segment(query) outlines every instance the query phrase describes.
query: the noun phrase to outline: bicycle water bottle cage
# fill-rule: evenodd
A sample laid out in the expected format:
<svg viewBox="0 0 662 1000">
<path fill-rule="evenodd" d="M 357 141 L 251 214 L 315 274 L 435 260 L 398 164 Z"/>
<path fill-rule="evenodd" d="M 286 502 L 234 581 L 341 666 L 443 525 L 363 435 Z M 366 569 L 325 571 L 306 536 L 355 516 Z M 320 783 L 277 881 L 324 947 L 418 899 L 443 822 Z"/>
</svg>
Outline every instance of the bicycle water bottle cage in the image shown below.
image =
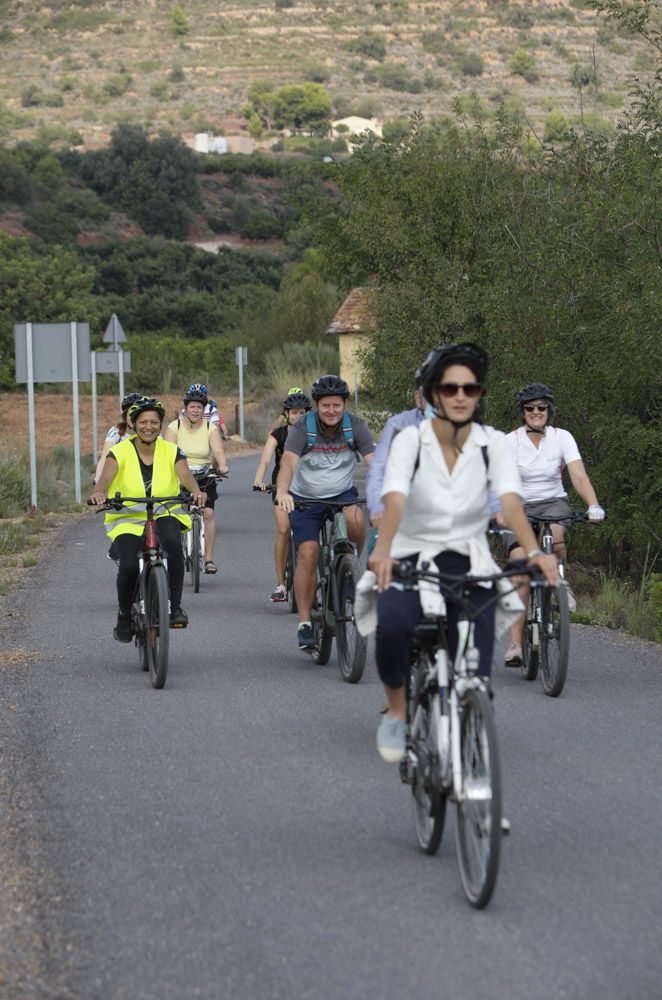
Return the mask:
<svg viewBox="0 0 662 1000">
<path fill-rule="evenodd" d="M 145 547 L 150 548 L 158 548 L 158 537 L 156 531 L 156 525 L 154 521 L 147 521 L 145 527 L 145 531 L 144 535 L 145 539 Z"/>
</svg>

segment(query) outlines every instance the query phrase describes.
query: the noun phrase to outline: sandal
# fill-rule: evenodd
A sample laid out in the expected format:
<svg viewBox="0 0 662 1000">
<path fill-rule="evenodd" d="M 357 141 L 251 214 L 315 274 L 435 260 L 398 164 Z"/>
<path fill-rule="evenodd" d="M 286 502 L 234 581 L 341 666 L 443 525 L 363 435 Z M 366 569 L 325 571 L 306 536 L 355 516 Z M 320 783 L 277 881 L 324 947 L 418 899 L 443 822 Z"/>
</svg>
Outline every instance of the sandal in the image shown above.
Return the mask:
<svg viewBox="0 0 662 1000">
<path fill-rule="evenodd" d="M 212 575 L 217 574 L 217 568 L 214 562 L 210 560 L 205 562 L 204 570 L 205 574 Z"/>
</svg>

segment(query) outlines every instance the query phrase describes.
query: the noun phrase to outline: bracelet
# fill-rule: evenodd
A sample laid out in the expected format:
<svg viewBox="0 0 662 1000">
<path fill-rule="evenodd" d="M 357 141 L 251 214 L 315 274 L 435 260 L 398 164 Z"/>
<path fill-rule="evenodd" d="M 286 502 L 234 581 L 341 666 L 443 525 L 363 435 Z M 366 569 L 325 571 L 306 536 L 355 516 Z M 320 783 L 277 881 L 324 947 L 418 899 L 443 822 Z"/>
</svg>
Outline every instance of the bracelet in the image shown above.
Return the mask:
<svg viewBox="0 0 662 1000">
<path fill-rule="evenodd" d="M 539 548 L 535 548 L 527 553 L 527 559 L 531 559 L 537 556 L 543 555 L 543 551 Z"/>
</svg>

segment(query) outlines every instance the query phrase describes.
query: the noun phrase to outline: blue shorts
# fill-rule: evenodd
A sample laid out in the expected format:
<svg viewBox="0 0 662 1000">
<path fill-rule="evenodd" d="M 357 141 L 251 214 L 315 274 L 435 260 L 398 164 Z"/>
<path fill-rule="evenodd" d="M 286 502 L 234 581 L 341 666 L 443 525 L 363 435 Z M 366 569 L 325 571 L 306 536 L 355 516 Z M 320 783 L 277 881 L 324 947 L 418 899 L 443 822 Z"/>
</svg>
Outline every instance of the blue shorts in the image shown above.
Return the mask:
<svg viewBox="0 0 662 1000">
<path fill-rule="evenodd" d="M 295 510 L 290 515 L 290 524 L 296 547 L 305 541 L 318 541 L 322 524 L 327 517 L 333 518 L 335 510 L 330 504 L 345 504 L 350 505 L 358 499 L 358 491 L 354 486 L 339 495 L 315 503 L 301 511 Z M 295 500 L 307 501 L 307 498 L 292 494 Z"/>
</svg>

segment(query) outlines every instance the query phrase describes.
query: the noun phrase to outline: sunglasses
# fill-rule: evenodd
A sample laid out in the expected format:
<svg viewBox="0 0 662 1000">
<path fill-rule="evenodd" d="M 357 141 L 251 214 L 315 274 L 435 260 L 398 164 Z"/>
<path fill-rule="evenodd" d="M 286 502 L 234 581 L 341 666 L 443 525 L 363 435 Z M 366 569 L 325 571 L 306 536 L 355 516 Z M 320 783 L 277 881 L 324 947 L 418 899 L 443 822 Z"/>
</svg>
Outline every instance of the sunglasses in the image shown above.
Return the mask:
<svg viewBox="0 0 662 1000">
<path fill-rule="evenodd" d="M 523 409 L 527 412 L 532 412 L 537 411 L 542 412 L 546 412 L 549 408 L 548 404 L 525 404 Z"/>
<path fill-rule="evenodd" d="M 473 383 L 459 384 L 451 382 L 437 384 L 437 389 L 443 398 L 450 398 L 456 395 L 461 389 L 467 398 L 477 398 L 483 391 L 483 386 L 477 383 Z"/>
</svg>

